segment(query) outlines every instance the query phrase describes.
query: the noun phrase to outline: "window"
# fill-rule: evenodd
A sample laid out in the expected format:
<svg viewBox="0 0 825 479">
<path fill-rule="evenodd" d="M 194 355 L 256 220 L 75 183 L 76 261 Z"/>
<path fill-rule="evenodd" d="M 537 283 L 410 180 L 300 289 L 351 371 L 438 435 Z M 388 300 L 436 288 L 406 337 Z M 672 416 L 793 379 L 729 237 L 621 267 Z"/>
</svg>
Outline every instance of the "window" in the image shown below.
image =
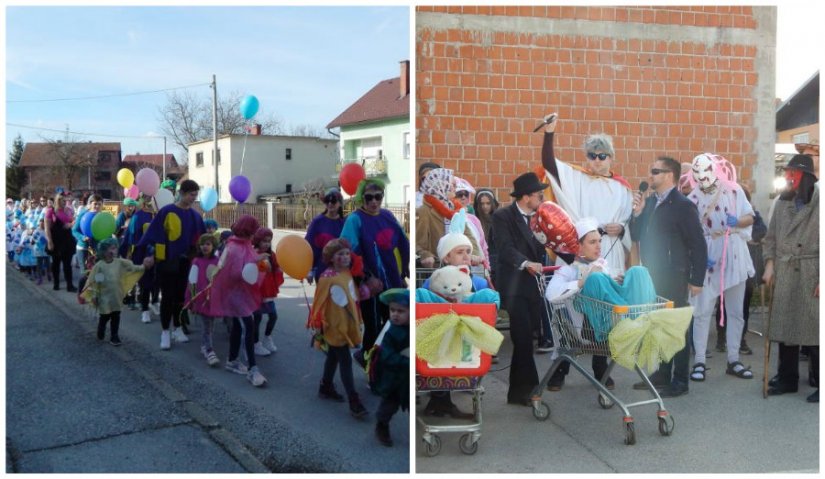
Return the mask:
<svg viewBox="0 0 825 479">
<path fill-rule="evenodd" d="M 217 154 L 217 162 L 219 166 L 221 163 L 221 154 L 220 149 L 218 149 Z M 214 149 L 212 152 L 213 158 L 214 156 Z M 214 157 L 213 160 L 212 164 L 214 165 Z"/>
<path fill-rule="evenodd" d="M 286 193 L 291 193 L 292 191 L 292 184 L 286 184 Z"/>
<path fill-rule="evenodd" d="M 100 171 L 95 173 L 95 181 L 110 181 L 113 174 L 109 171 Z"/>
<path fill-rule="evenodd" d="M 292 149 L 290 148 L 286 148 L 286 152 L 285 157 L 286 160 L 291 160 L 292 158 Z"/>
<path fill-rule="evenodd" d="M 808 143 L 809 141 L 809 133 L 807 132 L 803 132 L 805 133 L 801 133 L 793 135 L 792 140 L 793 143 Z"/>
<path fill-rule="evenodd" d="M 405 159 L 409 159 L 410 157 L 410 132 L 404 132 L 403 135 L 403 158 Z"/>
<path fill-rule="evenodd" d="M 203 165 L 203 152 L 197 152 L 196 155 L 196 167 L 202 167 Z"/>
</svg>

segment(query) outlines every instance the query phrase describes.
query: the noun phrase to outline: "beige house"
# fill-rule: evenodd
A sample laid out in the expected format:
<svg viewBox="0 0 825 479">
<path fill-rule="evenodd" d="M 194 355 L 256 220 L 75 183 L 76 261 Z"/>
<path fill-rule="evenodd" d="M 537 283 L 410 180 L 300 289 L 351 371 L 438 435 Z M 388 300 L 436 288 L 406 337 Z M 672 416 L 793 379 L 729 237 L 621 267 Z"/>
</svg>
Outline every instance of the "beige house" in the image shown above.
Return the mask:
<svg viewBox="0 0 825 479">
<path fill-rule="evenodd" d="M 229 183 L 232 178 L 241 174 L 250 180 L 252 191 L 246 203 L 256 203 L 261 196 L 272 198 L 290 198 L 305 191 L 305 187 L 312 185 L 335 186 L 337 182 L 338 140 L 313 137 L 235 134 L 218 137 L 218 163 L 219 202 L 226 203 L 233 201 L 229 191 Z M 188 177 L 203 187 L 215 187 L 216 168 L 213 157 L 213 140 L 204 140 L 188 145 Z"/>
</svg>

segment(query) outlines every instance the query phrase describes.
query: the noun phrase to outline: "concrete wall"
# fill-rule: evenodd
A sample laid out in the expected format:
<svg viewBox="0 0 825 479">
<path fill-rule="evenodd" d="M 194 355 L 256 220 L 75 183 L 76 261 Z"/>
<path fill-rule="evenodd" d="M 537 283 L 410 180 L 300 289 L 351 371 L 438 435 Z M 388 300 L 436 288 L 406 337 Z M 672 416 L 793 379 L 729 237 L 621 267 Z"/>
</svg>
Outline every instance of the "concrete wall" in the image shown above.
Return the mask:
<svg viewBox="0 0 825 479">
<path fill-rule="evenodd" d="M 434 161 L 453 169 L 477 187 L 494 187 L 500 199 L 506 199 L 515 177 L 540 165 L 541 133 L 530 133 L 544 115 L 555 110 L 561 115 L 556 137 L 557 158 L 581 165 L 585 160 L 581 147 L 587 134 L 603 132 L 614 137 L 617 172 L 637 185 L 658 155 L 668 155 L 686 163 L 705 150 L 723 155 L 738 166 L 740 178 L 754 188 L 756 207 L 766 210 L 773 176 L 776 16 L 776 7 L 722 6 L 686 7 L 508 7 L 421 6 L 416 8 L 416 162 Z"/>
<path fill-rule="evenodd" d="M 404 158 L 404 133 L 412 134 L 409 122 L 407 118 L 359 125 L 355 125 L 342 127 L 340 133 L 340 154 L 342 159 L 349 160 L 355 159 L 355 152 L 347 146 L 348 142 L 358 139 L 380 137 L 383 154 L 387 167 L 387 176 L 380 178 L 387 181 L 385 205 L 396 205 L 407 204 L 412 194 L 410 187 L 410 158 Z"/>
<path fill-rule="evenodd" d="M 338 159 L 337 140 L 331 140 L 307 137 L 235 135 L 218 139 L 218 143 L 222 160 L 219 166 L 220 187 L 219 196 L 221 202 L 228 202 L 232 201 L 228 186 L 232 177 L 242 174 L 250 180 L 252 191 L 248 202 L 254 202 L 257 196 L 268 194 L 286 192 L 286 184 L 291 184 L 294 192 L 302 191 L 301 185 L 306 181 L 322 178 L 328 186 L 337 184 L 336 164 Z M 214 165 L 212 161 L 212 141 L 191 144 L 189 148 L 189 177 L 204 186 L 214 186 Z M 203 151 L 204 161 L 203 167 L 196 167 L 196 154 Z M 291 148 L 291 160 L 286 160 L 286 148 Z"/>
</svg>

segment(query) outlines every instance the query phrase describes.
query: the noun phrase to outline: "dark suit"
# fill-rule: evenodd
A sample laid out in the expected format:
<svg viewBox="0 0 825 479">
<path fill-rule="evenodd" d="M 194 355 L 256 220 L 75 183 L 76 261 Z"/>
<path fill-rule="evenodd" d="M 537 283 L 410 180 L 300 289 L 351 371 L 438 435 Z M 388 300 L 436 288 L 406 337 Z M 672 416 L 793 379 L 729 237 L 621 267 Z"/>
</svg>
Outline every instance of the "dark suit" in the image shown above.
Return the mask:
<svg viewBox="0 0 825 479">
<path fill-rule="evenodd" d="M 656 198 L 654 194 L 648 198 L 641 214 L 631 219 L 630 228 L 632 237 L 639 240 L 641 262 L 649 271 L 658 295 L 674 301 L 676 307 L 686 306 L 688 298 L 688 284 L 701 287 L 703 285 L 707 264 L 707 247 L 703 234 L 696 206 L 677 190 L 673 188 L 660 206 L 656 207 Z M 692 329 L 692 324 L 686 332 L 686 346 L 668 363 L 663 363 L 657 373 L 658 379 L 680 388 L 688 388 L 690 336 Z"/>
<path fill-rule="evenodd" d="M 496 283 L 502 299 L 502 307 L 508 312 L 510 319 L 510 334 L 513 347 L 508 396 L 509 402 L 522 402 L 530 396 L 534 387 L 538 384 L 538 376 L 533 356 L 532 321 L 539 321 L 546 313 L 545 305 L 535 278 L 527 269 L 519 269 L 524 261 L 544 263 L 545 254 L 544 247 L 534 237 L 521 213 L 514 202 L 508 207 L 499 209 L 492 214 L 492 226 L 495 249 L 497 253 L 496 272 Z"/>
</svg>

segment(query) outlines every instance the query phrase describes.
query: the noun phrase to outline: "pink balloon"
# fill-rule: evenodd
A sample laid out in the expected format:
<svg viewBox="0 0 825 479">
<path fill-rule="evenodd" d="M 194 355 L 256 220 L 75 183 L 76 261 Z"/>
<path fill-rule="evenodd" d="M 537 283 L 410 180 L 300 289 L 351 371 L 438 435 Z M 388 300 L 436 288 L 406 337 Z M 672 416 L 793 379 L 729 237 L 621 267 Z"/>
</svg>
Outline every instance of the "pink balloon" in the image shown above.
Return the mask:
<svg viewBox="0 0 825 479">
<path fill-rule="evenodd" d="M 158 191 L 160 184 L 160 179 L 156 171 L 150 168 L 142 168 L 137 174 L 135 178 L 135 183 L 139 189 L 139 191 L 150 196 L 154 196 Z"/>
<path fill-rule="evenodd" d="M 124 188 L 124 196 L 125 196 L 134 200 L 138 200 L 137 199 L 139 195 L 139 189 L 136 184 L 132 184 L 129 188 Z"/>
</svg>

